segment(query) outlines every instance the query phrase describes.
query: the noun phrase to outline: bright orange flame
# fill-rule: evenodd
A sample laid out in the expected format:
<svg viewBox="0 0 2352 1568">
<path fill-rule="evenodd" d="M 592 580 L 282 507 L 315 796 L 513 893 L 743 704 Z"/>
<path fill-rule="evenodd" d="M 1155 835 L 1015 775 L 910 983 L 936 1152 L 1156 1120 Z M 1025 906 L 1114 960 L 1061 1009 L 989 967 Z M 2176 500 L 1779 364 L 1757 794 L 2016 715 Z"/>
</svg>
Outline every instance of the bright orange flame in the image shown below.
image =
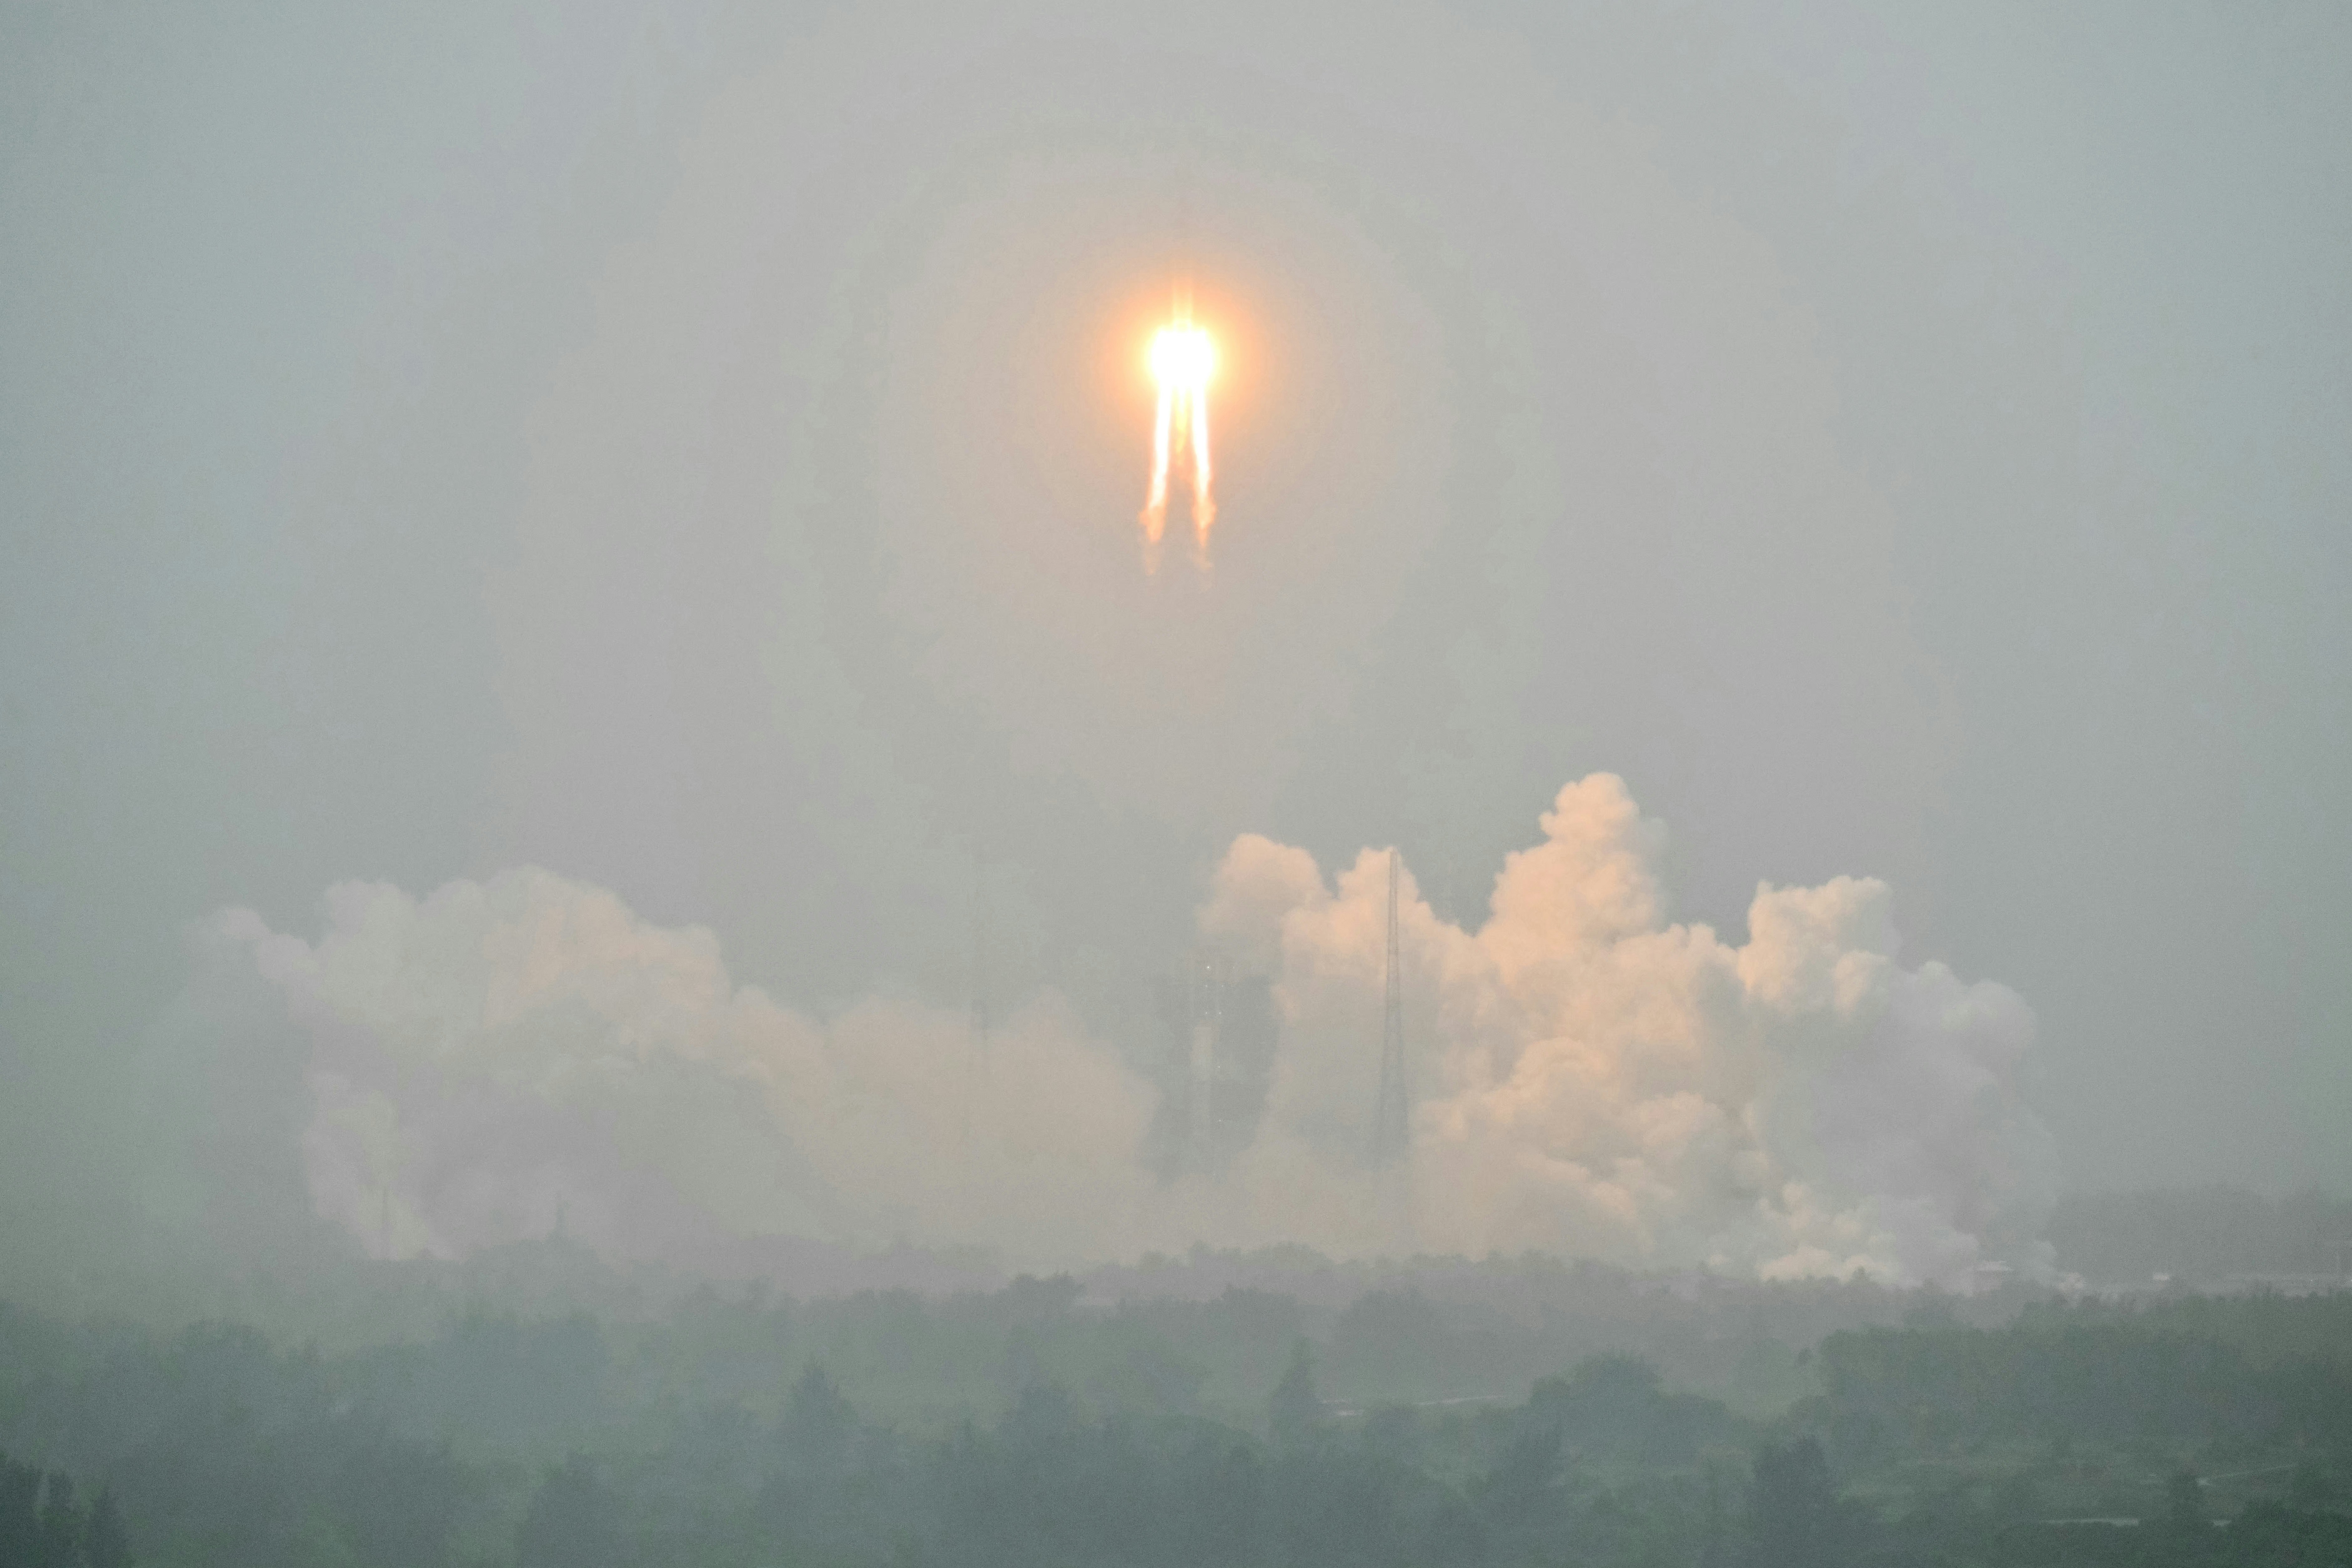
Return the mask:
<svg viewBox="0 0 2352 1568">
<path fill-rule="evenodd" d="M 1180 296 L 1172 323 L 1155 333 L 1149 357 L 1150 369 L 1159 388 L 1150 495 L 1141 516 L 1147 569 L 1157 571 L 1165 528 L 1171 454 L 1189 452 L 1192 473 L 1192 515 L 1197 560 L 1205 566 L 1215 509 L 1212 487 L 1208 388 L 1215 368 L 1215 349 L 1208 331 L 1192 322 L 1189 300 Z"/>
</svg>

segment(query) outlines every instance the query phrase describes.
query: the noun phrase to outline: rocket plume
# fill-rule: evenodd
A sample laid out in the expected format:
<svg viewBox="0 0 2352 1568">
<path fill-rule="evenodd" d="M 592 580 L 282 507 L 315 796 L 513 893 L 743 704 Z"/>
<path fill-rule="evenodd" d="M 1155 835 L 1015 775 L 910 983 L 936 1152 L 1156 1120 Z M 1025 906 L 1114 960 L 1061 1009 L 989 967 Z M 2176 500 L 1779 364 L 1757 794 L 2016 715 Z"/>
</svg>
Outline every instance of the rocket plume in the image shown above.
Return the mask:
<svg viewBox="0 0 2352 1568">
<path fill-rule="evenodd" d="M 1197 561 L 1205 566 L 1214 511 L 1207 388 L 1215 366 L 1215 350 L 1207 331 L 1192 321 L 1189 300 L 1180 298 L 1172 322 L 1154 334 L 1149 363 L 1158 389 L 1152 466 L 1148 501 L 1140 518 L 1147 570 L 1157 570 L 1166 526 L 1171 457 L 1189 456 L 1192 489 L 1191 512 Z"/>
<path fill-rule="evenodd" d="M 252 910 L 221 910 L 199 933 L 201 969 L 154 1038 L 152 1202 L 231 1217 L 316 1215 L 378 1258 L 461 1257 L 557 1229 L 620 1259 L 748 1259 L 736 1244 L 781 1237 L 1001 1248 L 1009 1263 L 1051 1268 L 1159 1250 L 1303 1243 L 1339 1257 L 1590 1255 L 1640 1267 L 1979 1287 L 2055 1274 L 2041 1229 L 2057 1183 L 2053 1149 L 2023 1094 L 2036 1023 L 2022 997 L 1933 962 L 1902 967 L 1887 886 L 1865 878 L 1756 891 L 1740 940 L 1665 918 L 1665 831 L 1611 774 L 1563 787 L 1533 840 L 1503 861 L 1484 920 L 1465 926 L 1441 916 L 1391 850 L 1367 849 L 1332 879 L 1306 849 L 1244 834 L 1215 869 L 1194 926 L 1204 953 L 1267 980 L 1281 1023 L 1261 1117 L 1225 1165 L 1164 1180 L 1150 1150 L 1161 1093 L 1192 1097 L 1197 1078 L 1155 1087 L 1050 994 L 992 1015 L 984 1069 L 964 1011 L 872 998 L 828 1018 L 800 1012 L 731 977 L 711 931 L 655 926 L 609 891 L 526 868 L 417 898 L 381 883 L 331 889 L 316 939 L 274 931 Z M 1395 976 L 1402 1040 L 1393 1166 L 1367 1168 L 1384 991 Z M 261 1161 L 220 1162 L 224 1129 L 269 1152 Z"/>
</svg>

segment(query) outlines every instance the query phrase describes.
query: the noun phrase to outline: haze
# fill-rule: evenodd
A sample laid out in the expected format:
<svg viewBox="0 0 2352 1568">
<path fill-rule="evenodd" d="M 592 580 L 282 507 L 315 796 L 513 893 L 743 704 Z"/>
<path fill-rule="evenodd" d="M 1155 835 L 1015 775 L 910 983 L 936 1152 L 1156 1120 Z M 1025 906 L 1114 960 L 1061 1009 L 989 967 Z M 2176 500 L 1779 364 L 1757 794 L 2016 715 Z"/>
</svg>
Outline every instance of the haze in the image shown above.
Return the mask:
<svg viewBox="0 0 2352 1568">
<path fill-rule="evenodd" d="M 979 1245 L 1054 1264 L 1297 1239 L 1341 1255 L 1531 1247 L 1648 1264 L 1958 1281 L 1984 1264 L 2045 1272 L 2060 1188 L 2352 1185 L 2352 839 L 2342 811 L 2352 697 L 2342 524 L 2352 492 L 2352 131 L 2336 8 L 2007 7 L 1895 20 L 1869 9 L 1066 7 L 792 12 L 682 4 L 648 10 L 14 9 L 0 26 L 0 1167 L 20 1229 L 103 1197 L 165 1226 L 333 1225 L 376 1257 L 444 1256 L 568 1226 L 628 1257 L 685 1234 Z M 1285 1026 L 1257 1153 L 1191 1186 L 1151 1170 L 1153 984 L 1203 942 L 1273 979 Z M 1140 353 L 1181 269 L 1220 341 L 1216 567 L 1141 572 L 1135 536 L 1152 414 Z M 1416 1070 L 1433 1139 L 1406 1224 L 1358 1171 L 1379 1031 L 1378 848 L 1409 868 Z M 511 1029 L 502 920 L 553 921 L 562 1005 Z M 1810 1057 L 1866 973 L 1896 1065 L 1819 1084 Z M 1580 1056 L 1507 1104 L 1491 1081 L 1531 1040 L 1575 1039 Z M 985 1094 L 944 1082 L 977 1000 L 1001 1055 Z M 976 1121 L 1005 1165 L 941 1163 Z"/>
</svg>

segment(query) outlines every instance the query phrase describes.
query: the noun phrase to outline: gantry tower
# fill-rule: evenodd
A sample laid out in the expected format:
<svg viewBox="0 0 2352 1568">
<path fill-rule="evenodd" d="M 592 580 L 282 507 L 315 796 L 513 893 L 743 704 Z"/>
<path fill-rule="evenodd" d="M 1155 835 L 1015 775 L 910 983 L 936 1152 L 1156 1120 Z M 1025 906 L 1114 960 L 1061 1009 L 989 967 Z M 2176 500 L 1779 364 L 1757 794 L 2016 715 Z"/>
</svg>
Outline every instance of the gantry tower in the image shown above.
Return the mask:
<svg viewBox="0 0 2352 1568">
<path fill-rule="evenodd" d="M 1392 848 L 1390 855 L 1387 905 L 1384 1006 L 1378 1104 L 1375 1110 L 1371 1156 L 1374 1166 L 1387 1167 L 1402 1162 L 1409 1152 L 1409 1117 L 1404 1058 L 1399 910 L 1401 868 L 1400 852 Z"/>
<path fill-rule="evenodd" d="M 975 1044 L 983 1049 L 988 1046 L 992 1024 L 989 999 L 988 952 L 990 930 L 985 849 L 976 848 L 973 857 L 973 883 L 971 995 L 971 1033 Z"/>
</svg>

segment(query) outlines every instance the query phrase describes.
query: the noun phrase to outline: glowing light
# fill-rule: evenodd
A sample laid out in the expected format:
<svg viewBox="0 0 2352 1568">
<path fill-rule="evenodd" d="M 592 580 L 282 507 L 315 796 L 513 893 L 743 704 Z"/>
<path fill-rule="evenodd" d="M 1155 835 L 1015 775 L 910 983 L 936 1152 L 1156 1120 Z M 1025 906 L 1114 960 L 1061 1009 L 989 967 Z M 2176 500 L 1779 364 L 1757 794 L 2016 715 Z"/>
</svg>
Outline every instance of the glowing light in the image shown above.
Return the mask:
<svg viewBox="0 0 2352 1568">
<path fill-rule="evenodd" d="M 1217 365 L 1214 345 L 1207 331 L 1192 322 L 1189 300 L 1180 293 L 1173 321 L 1154 335 L 1148 362 L 1158 390 L 1151 476 L 1147 504 L 1140 517 L 1147 570 L 1157 570 L 1166 527 L 1171 458 L 1187 457 L 1191 472 L 1191 514 L 1196 558 L 1204 567 L 1208 563 L 1210 536 L 1215 516 L 1210 438 L 1208 388 Z"/>
</svg>

